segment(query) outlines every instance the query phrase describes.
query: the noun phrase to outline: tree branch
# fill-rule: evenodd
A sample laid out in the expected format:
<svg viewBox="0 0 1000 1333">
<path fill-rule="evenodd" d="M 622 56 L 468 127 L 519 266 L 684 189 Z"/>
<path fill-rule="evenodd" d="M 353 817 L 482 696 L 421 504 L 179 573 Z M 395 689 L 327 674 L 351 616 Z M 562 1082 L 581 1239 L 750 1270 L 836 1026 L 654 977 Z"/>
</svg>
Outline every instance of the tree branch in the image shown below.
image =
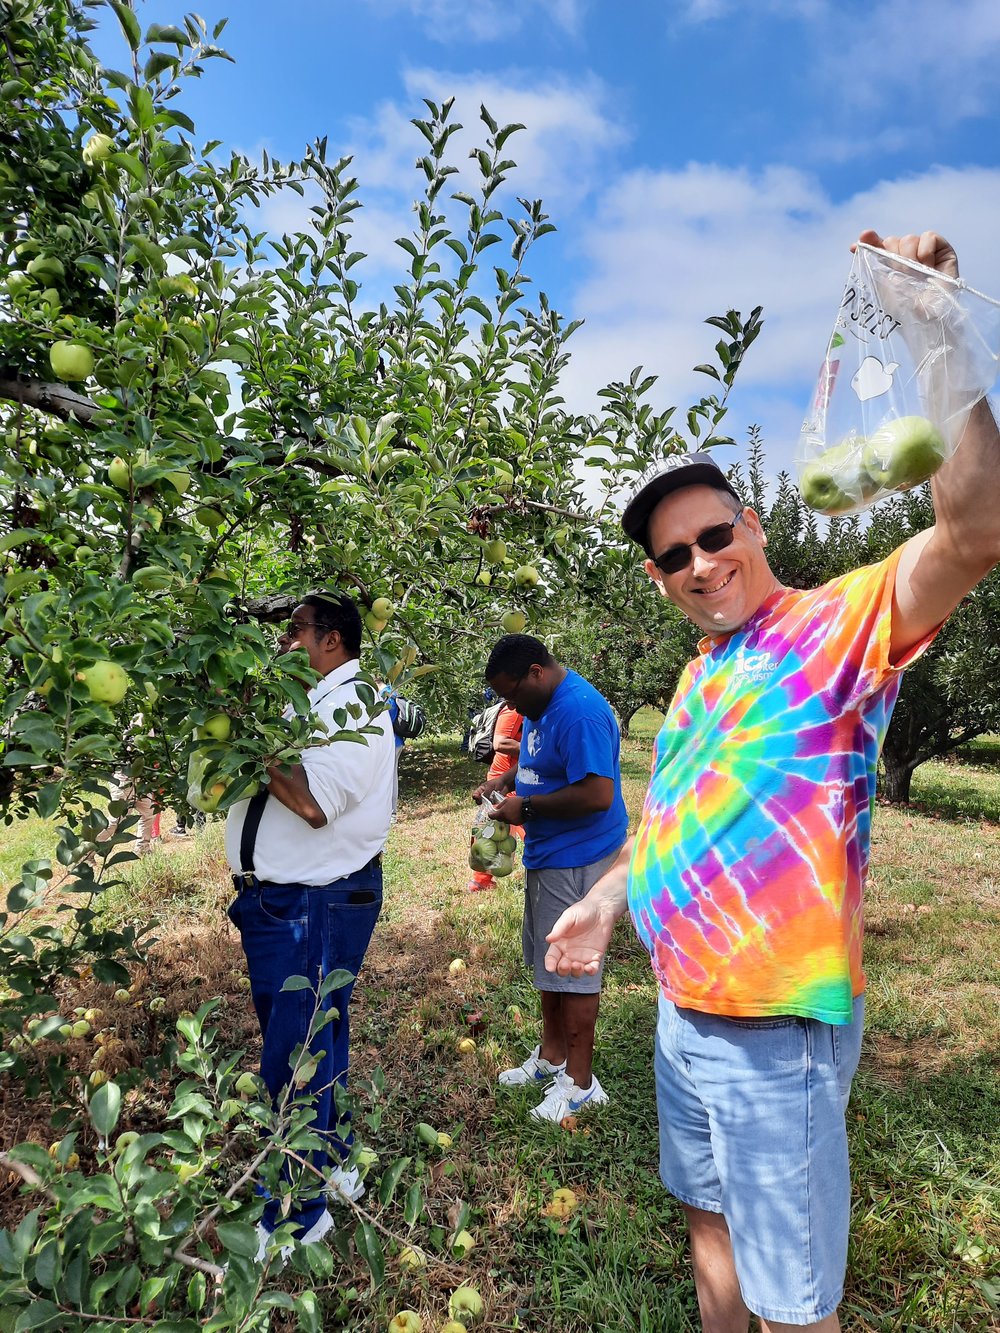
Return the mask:
<svg viewBox="0 0 1000 1333">
<path fill-rule="evenodd" d="M 64 420 L 76 420 L 87 426 L 100 409 L 92 400 L 61 383 L 25 379 L 15 375 L 14 378 L 0 377 L 0 398 L 15 402 L 47 412 Z"/>
</svg>

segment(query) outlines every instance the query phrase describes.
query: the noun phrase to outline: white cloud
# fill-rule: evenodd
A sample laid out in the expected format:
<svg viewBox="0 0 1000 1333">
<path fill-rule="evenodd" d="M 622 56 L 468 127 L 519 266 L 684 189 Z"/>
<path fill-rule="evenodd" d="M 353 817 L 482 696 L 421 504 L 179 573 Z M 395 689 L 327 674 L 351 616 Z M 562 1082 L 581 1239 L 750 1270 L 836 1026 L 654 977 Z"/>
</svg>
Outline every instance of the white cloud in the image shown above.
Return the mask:
<svg viewBox="0 0 1000 1333">
<path fill-rule="evenodd" d="M 587 0 L 376 0 L 382 13 L 405 10 L 422 22 L 428 36 L 443 43 L 448 43 L 463 39 L 486 43 L 511 36 L 525 27 L 533 27 L 542 22 L 550 23 L 564 33 L 575 36 L 579 33 Z"/>
<path fill-rule="evenodd" d="M 755 173 L 693 163 L 679 172 L 634 171 L 608 189 L 584 237 L 592 273 L 575 294 L 571 310 L 588 321 L 570 343 L 573 355 L 564 386 L 568 401 L 577 409 L 592 410 L 597 389 L 640 364 L 661 377 L 653 395 L 656 406 L 684 405 L 714 387 L 706 377 L 692 373 L 693 365 L 711 359 L 718 333 L 701 322 L 709 315 L 763 304 L 765 326 L 740 372 L 726 427 L 739 438 L 751 423 L 760 423 L 775 469 L 790 464 L 798 432 L 850 268 L 849 242 L 870 225 L 885 235 L 930 228 L 955 242 L 964 276 L 974 287 L 1000 298 L 1000 256 L 995 239 L 1000 200 L 1000 168 L 931 168 L 920 175 L 881 182 L 840 203 L 833 202 L 809 175 L 782 167 Z"/>
<path fill-rule="evenodd" d="M 476 179 L 468 157 L 470 147 L 483 144 L 487 130 L 480 120 L 480 105 L 484 105 L 500 124 L 521 123 L 526 127 L 507 140 L 503 152 L 518 164 L 511 181 L 518 195 L 543 196 L 548 204 L 575 203 L 598 182 L 603 158 L 625 140 L 626 130 L 607 108 L 610 98 L 600 79 L 585 75 L 575 77 L 535 75 L 535 82 L 514 71 L 456 73 L 427 67 L 410 69 L 404 73 L 405 103 L 382 102 L 371 117 L 355 119 L 349 127 L 358 173 L 364 185 L 409 192 L 418 179 L 413 170 L 414 161 L 428 146 L 410 122 L 416 108 L 424 112 L 423 97 L 439 103 L 452 96 L 456 101 L 450 119 L 465 126 L 448 144 L 449 159 L 458 167 L 467 187 Z"/>
<path fill-rule="evenodd" d="M 904 117 L 912 141 L 941 121 L 953 123 L 967 117 L 983 115 L 996 101 L 996 72 L 1000 49 L 1000 7 L 995 0 L 960 0 L 959 4 L 942 5 L 939 0 L 885 0 L 865 11 L 863 22 L 845 24 L 832 13 L 828 36 L 839 26 L 839 41 L 824 41 L 821 71 L 831 85 L 839 86 L 858 112 L 877 106 L 915 107 L 917 115 Z"/>
</svg>

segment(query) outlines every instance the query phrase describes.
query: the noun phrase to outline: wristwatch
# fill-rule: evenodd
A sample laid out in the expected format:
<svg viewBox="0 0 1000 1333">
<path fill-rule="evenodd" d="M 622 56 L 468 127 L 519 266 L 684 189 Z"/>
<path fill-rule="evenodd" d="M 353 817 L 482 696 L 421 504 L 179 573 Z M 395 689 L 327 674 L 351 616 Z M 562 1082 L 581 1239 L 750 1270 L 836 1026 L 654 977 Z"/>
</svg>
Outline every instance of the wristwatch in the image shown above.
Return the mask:
<svg viewBox="0 0 1000 1333">
<path fill-rule="evenodd" d="M 530 796 L 522 797 L 522 806 L 521 819 L 526 822 L 536 817 L 536 812 L 532 805 Z"/>
</svg>

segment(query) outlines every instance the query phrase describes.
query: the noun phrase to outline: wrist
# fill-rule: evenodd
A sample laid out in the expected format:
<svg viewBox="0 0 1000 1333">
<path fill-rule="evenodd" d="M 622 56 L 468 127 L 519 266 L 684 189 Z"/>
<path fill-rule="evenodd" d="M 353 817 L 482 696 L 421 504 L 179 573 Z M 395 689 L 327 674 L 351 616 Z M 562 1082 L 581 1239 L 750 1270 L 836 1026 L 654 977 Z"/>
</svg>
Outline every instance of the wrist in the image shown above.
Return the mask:
<svg viewBox="0 0 1000 1333">
<path fill-rule="evenodd" d="M 521 798 L 521 815 L 520 817 L 523 822 L 528 822 L 537 817 L 538 811 L 533 807 L 531 795 Z"/>
</svg>

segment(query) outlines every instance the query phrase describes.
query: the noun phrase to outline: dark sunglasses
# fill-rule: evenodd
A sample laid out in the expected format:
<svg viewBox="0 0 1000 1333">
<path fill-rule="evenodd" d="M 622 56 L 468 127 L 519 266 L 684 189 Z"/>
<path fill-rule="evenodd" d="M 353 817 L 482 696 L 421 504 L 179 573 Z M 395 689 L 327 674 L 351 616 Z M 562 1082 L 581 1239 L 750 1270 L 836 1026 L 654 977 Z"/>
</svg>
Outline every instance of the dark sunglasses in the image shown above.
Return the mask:
<svg viewBox="0 0 1000 1333">
<path fill-rule="evenodd" d="M 726 549 L 734 541 L 734 529 L 744 514 L 742 507 L 732 521 L 714 525 L 702 531 L 691 544 L 680 544 L 669 548 L 659 556 L 653 558 L 653 563 L 665 574 L 677 573 L 686 568 L 691 562 L 693 549 L 696 545 L 703 553 L 714 554 Z"/>
</svg>

